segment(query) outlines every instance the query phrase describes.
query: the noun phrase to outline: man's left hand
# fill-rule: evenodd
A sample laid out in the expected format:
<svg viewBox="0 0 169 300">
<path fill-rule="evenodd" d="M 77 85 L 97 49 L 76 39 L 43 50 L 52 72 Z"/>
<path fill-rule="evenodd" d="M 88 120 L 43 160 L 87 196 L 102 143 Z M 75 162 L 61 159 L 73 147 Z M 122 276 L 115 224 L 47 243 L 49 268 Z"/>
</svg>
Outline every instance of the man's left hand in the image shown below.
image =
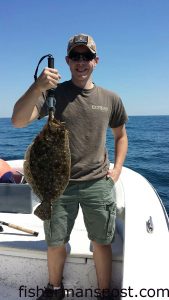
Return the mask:
<svg viewBox="0 0 169 300">
<path fill-rule="evenodd" d="M 121 168 L 118 168 L 114 167 L 113 169 L 109 169 L 107 175 L 109 177 L 111 177 L 115 184 L 116 181 L 117 183 L 117 181 L 119 178 L 121 172 Z"/>
</svg>

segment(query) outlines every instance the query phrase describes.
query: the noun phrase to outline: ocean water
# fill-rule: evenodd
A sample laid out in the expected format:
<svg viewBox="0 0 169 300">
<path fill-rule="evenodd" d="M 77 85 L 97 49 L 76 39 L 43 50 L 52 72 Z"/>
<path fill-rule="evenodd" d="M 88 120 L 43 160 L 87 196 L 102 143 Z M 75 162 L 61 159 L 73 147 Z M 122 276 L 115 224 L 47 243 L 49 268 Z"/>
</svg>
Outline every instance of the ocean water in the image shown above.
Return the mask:
<svg viewBox="0 0 169 300">
<path fill-rule="evenodd" d="M 169 116 L 130 116 L 126 126 L 129 142 L 128 153 L 124 165 L 146 177 L 158 192 L 169 215 Z M 26 148 L 41 129 L 46 121 L 45 119 L 35 122 L 24 128 L 14 128 L 11 123 L 10 118 L 0 118 L 0 158 L 7 160 L 23 159 Z M 113 161 L 114 153 L 113 147 L 114 143 L 111 129 L 108 129 L 107 134 L 107 146 L 110 160 Z"/>
</svg>

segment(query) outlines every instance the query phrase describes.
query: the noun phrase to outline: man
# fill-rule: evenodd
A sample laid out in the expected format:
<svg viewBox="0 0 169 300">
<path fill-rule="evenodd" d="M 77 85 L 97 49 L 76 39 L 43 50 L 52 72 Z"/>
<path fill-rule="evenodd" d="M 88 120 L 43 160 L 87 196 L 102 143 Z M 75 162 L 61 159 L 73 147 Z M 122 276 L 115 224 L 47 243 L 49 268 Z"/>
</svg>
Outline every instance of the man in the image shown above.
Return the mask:
<svg viewBox="0 0 169 300">
<path fill-rule="evenodd" d="M 112 257 L 111 244 L 114 235 L 115 225 L 116 206 L 115 201 L 112 196 L 113 185 L 119 178 L 126 155 L 127 151 L 127 136 L 125 128 L 125 124 L 127 117 L 124 107 L 120 98 L 115 94 L 95 85 L 92 80 L 92 73 L 99 61 L 96 50 L 96 44 L 91 36 L 84 34 L 78 34 L 70 39 L 68 44 L 66 60 L 71 72 L 71 80 L 58 84 L 61 77 L 57 69 L 45 68 L 37 80 L 17 102 L 15 105 L 12 120 L 15 127 L 23 127 L 37 118 L 41 118 L 48 113 L 48 108 L 41 95 L 51 88 L 56 88 L 55 93 L 56 102 L 55 107 L 55 117 L 60 120 L 64 121 L 69 131 L 70 146 L 71 154 L 71 173 L 70 182 L 64 193 L 57 202 L 53 205 L 52 216 L 51 220 L 44 222 L 45 235 L 48 246 L 48 259 L 49 283 L 43 294 L 37 299 L 42 300 L 58 300 L 64 298 L 64 290 L 62 282 L 62 277 L 66 255 L 65 245 L 68 241 L 78 210 L 80 204 L 82 208 L 85 223 L 89 238 L 93 244 L 93 254 L 96 270 L 98 285 L 100 292 L 99 299 L 112 299 L 110 296 L 105 294 L 104 291 L 110 289 Z M 110 170 L 107 152 L 105 148 L 106 134 L 106 130 L 109 125 L 114 133 L 115 149 L 114 168 Z"/>
</svg>

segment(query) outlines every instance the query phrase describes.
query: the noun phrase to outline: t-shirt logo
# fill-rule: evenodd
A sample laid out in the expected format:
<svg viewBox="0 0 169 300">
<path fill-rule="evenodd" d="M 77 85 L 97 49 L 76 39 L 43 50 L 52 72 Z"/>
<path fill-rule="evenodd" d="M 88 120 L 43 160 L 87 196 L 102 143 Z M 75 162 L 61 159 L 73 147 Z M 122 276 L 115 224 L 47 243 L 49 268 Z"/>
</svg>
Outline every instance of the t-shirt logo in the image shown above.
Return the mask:
<svg viewBox="0 0 169 300">
<path fill-rule="evenodd" d="M 92 105 L 92 109 L 96 110 L 107 111 L 108 111 L 108 107 L 100 106 Z"/>
</svg>

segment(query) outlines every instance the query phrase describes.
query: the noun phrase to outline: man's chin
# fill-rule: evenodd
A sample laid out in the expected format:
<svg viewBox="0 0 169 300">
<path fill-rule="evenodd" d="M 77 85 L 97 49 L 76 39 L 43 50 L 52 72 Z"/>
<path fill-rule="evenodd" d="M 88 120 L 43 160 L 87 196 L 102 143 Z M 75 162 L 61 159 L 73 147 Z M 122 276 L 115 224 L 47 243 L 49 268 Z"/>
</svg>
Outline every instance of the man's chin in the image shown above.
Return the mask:
<svg viewBox="0 0 169 300">
<path fill-rule="evenodd" d="M 80 80 L 84 80 L 88 79 L 89 76 L 85 74 L 86 75 L 80 74 L 76 77 Z"/>
</svg>

